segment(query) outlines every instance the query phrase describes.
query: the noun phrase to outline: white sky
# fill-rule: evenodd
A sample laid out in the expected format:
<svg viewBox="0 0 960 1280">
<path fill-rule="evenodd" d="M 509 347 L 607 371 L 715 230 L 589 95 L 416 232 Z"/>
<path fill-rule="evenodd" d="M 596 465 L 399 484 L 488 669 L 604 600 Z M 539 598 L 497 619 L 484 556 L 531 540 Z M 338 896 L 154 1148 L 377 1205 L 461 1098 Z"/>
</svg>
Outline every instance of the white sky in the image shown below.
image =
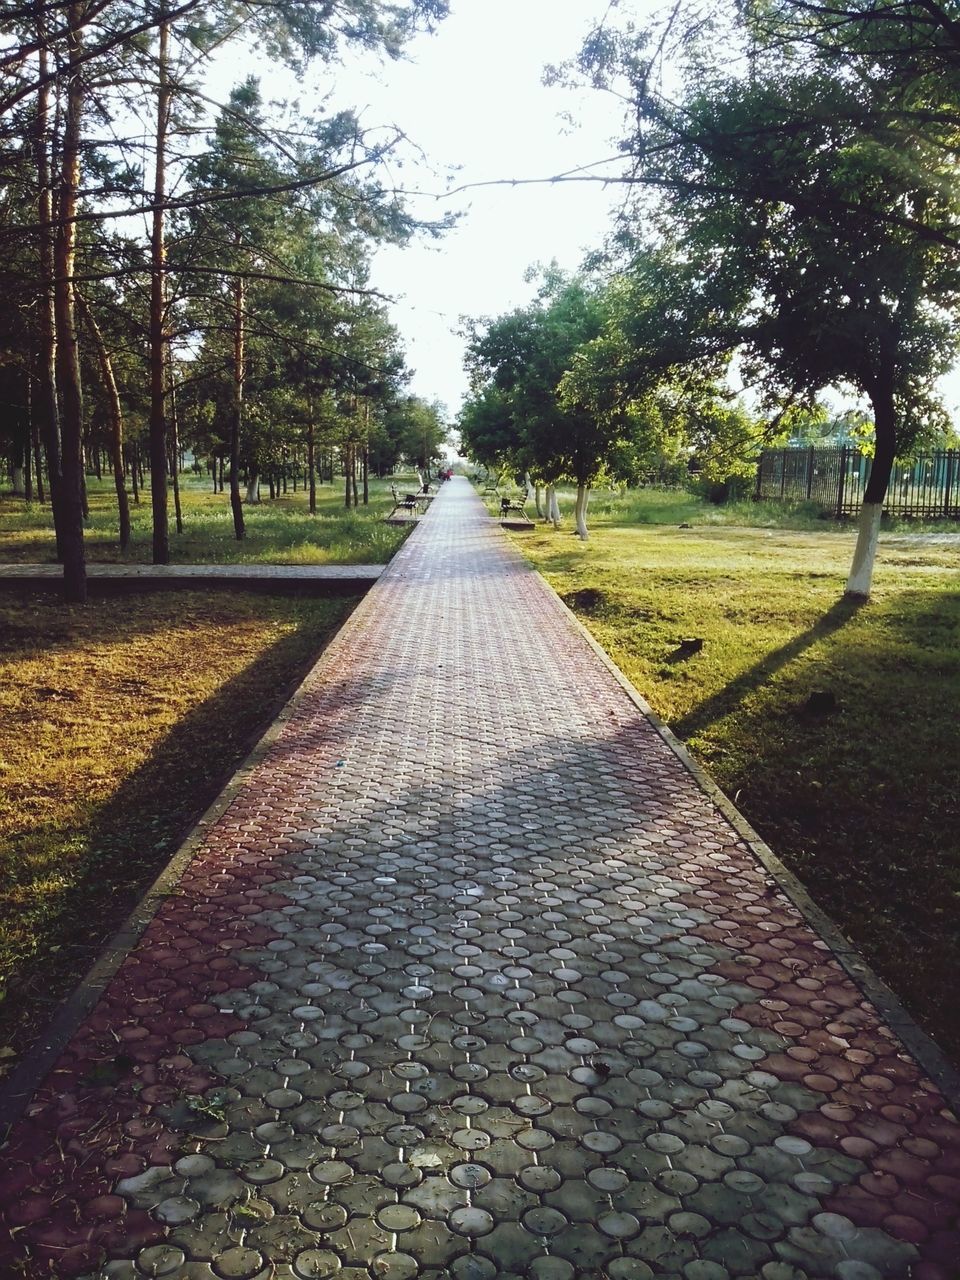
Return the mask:
<svg viewBox="0 0 960 1280">
<path fill-rule="evenodd" d="M 608 0 L 454 0 L 452 12 L 433 35 L 418 37 L 408 48 L 408 62 L 382 64 L 356 63 L 336 76 L 335 103 L 360 108 L 366 123 L 396 122 L 425 153 L 430 166 L 406 167 L 392 176 L 405 188 L 440 193 L 452 185 L 510 177 L 542 177 L 613 155 L 620 122 L 619 107 L 608 95 L 543 88 L 543 66 L 574 55 L 585 32 L 607 8 Z M 463 340 L 456 335 L 461 315 L 494 315 L 528 301 L 534 289 L 522 279 L 531 263 L 556 259 L 563 267 L 577 268 L 585 252 L 602 242 L 619 189 L 595 183 L 572 183 L 550 187 L 492 188 L 464 193 L 447 200 L 417 199 L 410 206 L 417 215 L 433 219 L 452 209 L 464 212 L 458 227 L 440 238 L 382 250 L 375 257 L 373 285 L 398 298 L 390 312 L 403 337 L 414 374 L 410 390 L 425 397 L 442 399 L 454 415 L 467 386 L 462 366 Z M 573 124 L 560 118 L 570 112 Z"/>
<path fill-rule="evenodd" d="M 401 334 L 413 375 L 410 390 L 428 399 L 441 399 L 454 417 L 466 390 L 459 317 L 495 315 L 529 301 L 534 287 L 523 279 L 529 265 L 556 259 L 563 268 L 575 269 L 589 250 L 600 246 L 623 189 L 592 182 L 478 189 L 440 200 L 432 197 L 455 186 L 498 179 L 545 177 L 612 156 L 623 130 L 620 104 L 610 94 L 543 87 L 543 67 L 574 56 L 584 35 L 609 8 L 611 0 L 452 0 L 450 15 L 433 35 L 421 35 L 408 46 L 406 60 L 394 63 L 348 53 L 342 67 L 317 67 L 298 88 L 303 101 L 330 94 L 329 109 L 355 108 L 368 126 L 397 124 L 426 157 L 391 171 L 391 179 L 406 190 L 430 193 L 409 201 L 413 213 L 432 220 L 453 209 L 463 214 L 457 227 L 438 240 L 422 238 L 402 249 L 388 247 L 375 254 L 372 285 L 396 298 L 389 311 Z M 283 92 L 268 68 L 230 65 L 218 67 L 218 89 L 252 70 L 263 77 L 264 93 Z M 956 414 L 960 400 L 960 377 L 956 372 L 944 382 L 947 404 Z"/>
</svg>

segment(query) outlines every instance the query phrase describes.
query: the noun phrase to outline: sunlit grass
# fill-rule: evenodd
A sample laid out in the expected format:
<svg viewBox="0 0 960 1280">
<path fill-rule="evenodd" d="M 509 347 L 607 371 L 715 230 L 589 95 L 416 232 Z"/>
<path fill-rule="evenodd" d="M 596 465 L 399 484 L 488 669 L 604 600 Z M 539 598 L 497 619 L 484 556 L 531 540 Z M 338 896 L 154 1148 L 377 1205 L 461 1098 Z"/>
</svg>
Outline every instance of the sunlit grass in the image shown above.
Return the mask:
<svg viewBox="0 0 960 1280">
<path fill-rule="evenodd" d="M 960 967 L 960 792 L 957 787 L 960 729 L 960 546 L 950 539 L 937 542 L 900 535 L 882 541 L 872 602 L 858 611 L 839 604 L 853 549 L 854 531 L 739 528 L 677 519 L 679 498 L 653 498 L 654 509 L 671 511 L 670 523 L 627 522 L 597 503 L 591 540 L 584 545 L 566 528 L 516 534 L 515 542 L 543 572 L 662 717 L 670 723 L 778 853 L 951 1053 L 960 1056 L 960 1008 L 945 997 Z M 804 710 L 811 692 L 832 692 L 839 707 L 834 714 L 816 715 Z M 703 649 L 688 658 L 676 651 L 683 637 L 703 638 Z"/>
<path fill-rule="evenodd" d="M 51 1014 L 51 1002 L 71 986 L 171 854 L 188 825 L 204 810 L 354 601 L 310 600 L 190 591 L 101 600 L 85 608 L 65 606 L 46 596 L 4 594 L 0 599 L 0 1038 L 25 1042 Z"/>
<path fill-rule="evenodd" d="M 402 543 L 410 528 L 383 523 L 393 506 L 390 483 L 409 487 L 413 476 L 370 481 L 370 504 L 346 511 L 341 485 L 319 485 L 316 516 L 309 514 L 307 494 L 301 489 L 271 500 L 265 496 L 259 504 L 243 506 L 247 534 L 241 542 L 235 539 L 228 494 L 214 494 L 209 481 L 186 475 L 182 478 L 183 534 L 176 533 L 172 494 L 170 498 L 170 554 L 172 563 L 249 563 L 336 564 L 385 563 Z M 91 562 L 148 563 L 152 559 L 151 496 L 147 490 L 139 506 L 131 506 L 132 535 L 128 551 L 121 553 L 117 540 L 116 498 L 110 483 L 90 477 L 88 481 L 90 516 L 85 532 L 86 553 Z M 0 500 L 0 562 L 48 562 L 56 558 L 50 508 L 7 496 Z"/>
</svg>

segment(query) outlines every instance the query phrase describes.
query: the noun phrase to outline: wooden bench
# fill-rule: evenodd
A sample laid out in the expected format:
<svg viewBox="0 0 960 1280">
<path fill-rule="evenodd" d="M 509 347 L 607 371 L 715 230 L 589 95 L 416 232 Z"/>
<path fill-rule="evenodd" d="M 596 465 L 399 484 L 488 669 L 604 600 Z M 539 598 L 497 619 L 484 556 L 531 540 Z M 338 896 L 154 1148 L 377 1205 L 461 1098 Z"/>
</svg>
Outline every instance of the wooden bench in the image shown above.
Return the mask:
<svg viewBox="0 0 960 1280">
<path fill-rule="evenodd" d="M 505 519 L 513 512 L 517 513 L 521 519 L 528 519 L 525 509 L 527 499 L 525 494 L 515 497 L 501 497 L 500 502 L 500 516 L 501 520 Z"/>
<path fill-rule="evenodd" d="M 419 512 L 418 496 L 410 494 L 400 494 L 395 485 L 391 485 L 390 490 L 395 505 L 387 519 L 391 519 L 398 511 L 404 511 L 413 515 Z"/>
</svg>

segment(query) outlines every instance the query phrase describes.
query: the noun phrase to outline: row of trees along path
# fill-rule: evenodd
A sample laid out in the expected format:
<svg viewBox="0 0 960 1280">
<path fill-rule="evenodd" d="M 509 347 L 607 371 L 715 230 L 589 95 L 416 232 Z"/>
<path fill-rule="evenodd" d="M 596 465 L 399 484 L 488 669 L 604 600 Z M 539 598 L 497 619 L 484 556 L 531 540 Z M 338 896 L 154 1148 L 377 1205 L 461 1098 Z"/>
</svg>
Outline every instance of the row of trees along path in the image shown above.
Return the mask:
<svg viewBox="0 0 960 1280">
<path fill-rule="evenodd" d="M 265 109 L 255 80 L 246 79 L 218 107 L 203 91 L 206 72 L 228 46 L 285 64 L 302 74 L 312 62 L 330 62 L 349 43 L 397 56 L 411 34 L 445 16 L 446 0 L 415 0 L 389 5 L 370 0 L 333 0 L 329 4 L 164 2 L 154 9 L 84 0 L 52 5 L 38 1 L 6 9 L 0 52 L 0 127 L 4 192 L 0 207 L 4 287 L 9 303 L 0 326 L 4 364 L 15 369 L 37 438 L 15 425 L 39 483 L 46 472 L 67 599 L 85 598 L 83 523 L 84 390 L 92 391 L 108 429 L 123 543 L 129 534 L 122 431 L 124 410 L 147 422 L 154 562 L 169 560 L 167 471 L 181 447 L 172 427 L 189 414 L 199 440 L 205 431 L 223 440 L 230 460 L 230 486 L 237 536 L 244 534 L 239 479 L 245 436 L 263 436 L 268 417 L 282 414 L 312 437 L 318 415 L 334 396 L 340 412 L 369 423 L 370 405 L 400 404 L 404 370 L 398 339 L 367 279 L 370 247 L 383 240 L 402 242 L 421 227 L 383 180 L 382 163 L 404 145 L 396 127 L 363 127 L 351 111 L 315 116 Z M 256 441 L 245 450 L 248 475 L 258 468 Z"/>
</svg>

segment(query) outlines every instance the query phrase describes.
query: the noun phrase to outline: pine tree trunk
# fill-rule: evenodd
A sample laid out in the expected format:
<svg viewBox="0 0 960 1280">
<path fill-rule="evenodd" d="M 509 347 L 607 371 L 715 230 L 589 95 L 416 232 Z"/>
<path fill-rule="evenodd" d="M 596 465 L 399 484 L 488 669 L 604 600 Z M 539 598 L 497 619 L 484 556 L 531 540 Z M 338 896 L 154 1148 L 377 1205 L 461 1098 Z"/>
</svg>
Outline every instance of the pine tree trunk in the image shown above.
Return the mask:
<svg viewBox="0 0 960 1280">
<path fill-rule="evenodd" d="M 138 461 L 139 446 L 136 440 L 128 451 L 128 456 L 130 460 L 130 466 L 131 484 L 133 500 L 135 505 L 140 505 L 140 490 L 139 486 Z"/>
<path fill-rule="evenodd" d="M 122 550 L 127 548 L 130 538 L 130 515 L 125 483 L 123 455 L 123 421 L 122 408 L 110 356 L 101 332 L 89 307 L 83 299 L 78 297 L 77 302 L 94 343 L 107 402 L 108 420 L 110 431 L 110 449 L 118 507 L 119 533 L 119 545 Z"/>
<path fill-rule="evenodd" d="M 55 530 L 57 560 L 64 561 L 61 505 L 59 499 L 61 484 L 61 448 L 56 373 L 55 242 L 49 144 L 49 57 L 46 45 L 46 9 L 38 0 L 37 36 L 39 45 L 38 60 L 39 85 L 33 143 L 38 187 L 38 254 L 41 284 L 38 302 L 38 354 L 36 371 L 38 391 L 35 403 L 38 435 L 42 437 L 45 454 L 48 485 Z"/>
<path fill-rule="evenodd" d="M 240 442 L 242 422 L 244 378 L 244 283 L 242 277 L 237 277 L 234 289 L 234 342 L 233 403 L 230 424 L 230 467 L 229 478 L 231 507 L 233 515 L 235 538 L 239 541 L 245 537 L 245 528 L 239 478 L 240 456 Z"/>
<path fill-rule="evenodd" d="M 149 425 L 151 489 L 153 525 L 153 563 L 166 565 L 169 561 L 169 544 L 167 486 L 167 442 L 165 400 L 166 292 L 165 197 L 166 171 L 166 148 L 170 109 L 169 64 L 169 24 L 164 18 L 159 23 L 157 116 L 151 245 L 151 283 L 149 325 L 150 416 Z"/>
<path fill-rule="evenodd" d="M 343 460 L 345 490 L 344 488 L 345 507 L 348 511 L 351 507 L 351 472 L 352 468 L 351 445 L 348 443 L 344 445 Z"/>
<path fill-rule="evenodd" d="M 172 352 L 168 343 L 166 345 L 166 357 L 168 390 L 170 411 L 171 462 L 170 468 L 173 485 L 176 527 L 178 535 L 183 533 L 184 526 L 182 510 L 179 477 L 181 462 L 177 397 L 173 369 Z"/>
<path fill-rule="evenodd" d="M 315 462 L 315 429 L 311 403 L 310 410 L 310 419 L 308 425 L 307 448 L 309 496 L 309 511 L 311 515 L 316 515 L 316 485 Z"/>
<path fill-rule="evenodd" d="M 76 324 L 74 285 L 77 204 L 80 176 L 80 147 L 84 101 L 82 69 L 82 8 L 74 1 L 67 6 L 67 61 L 65 115 L 62 142 L 54 262 L 55 276 L 54 285 L 57 344 L 56 368 L 58 397 L 61 410 L 61 505 L 65 600 L 70 602 L 85 603 L 87 591 L 83 525 L 82 390 Z"/>
<path fill-rule="evenodd" d="M 369 503 L 369 438 L 370 416 L 370 402 L 365 400 L 365 427 L 362 458 L 362 471 L 363 503 L 366 507 Z"/>
</svg>

